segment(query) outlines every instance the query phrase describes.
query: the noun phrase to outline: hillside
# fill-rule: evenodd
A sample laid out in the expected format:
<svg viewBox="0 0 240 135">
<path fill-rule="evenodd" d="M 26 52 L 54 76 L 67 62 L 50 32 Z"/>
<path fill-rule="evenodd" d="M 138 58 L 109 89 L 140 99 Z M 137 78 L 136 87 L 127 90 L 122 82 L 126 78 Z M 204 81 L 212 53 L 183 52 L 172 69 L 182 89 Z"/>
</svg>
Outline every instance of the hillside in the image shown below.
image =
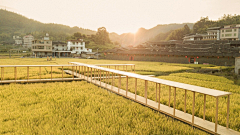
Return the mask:
<svg viewBox="0 0 240 135">
<path fill-rule="evenodd" d="M 187 24 L 191 30 L 194 24 L 195 23 L 184 23 L 182 24 L 170 24 L 158 25 L 150 29 L 140 28 L 137 32 L 136 34 L 130 33 L 126 33 L 119 35 L 118 35 L 115 33 L 110 33 L 110 39 L 113 41 L 117 41 L 124 46 L 124 45 L 128 45 L 132 44 L 133 45 L 137 45 L 147 41 L 155 38 L 158 34 L 163 33 L 169 33 L 171 31 L 184 27 L 185 24 Z"/>
<path fill-rule="evenodd" d="M 79 32 L 80 33 L 87 35 L 96 34 L 96 31 L 94 31 L 77 27 L 70 27 L 65 25 L 59 24 L 47 23 L 49 24 L 42 23 L 40 22 L 12 12 L 0 9 L 0 43 L 5 42 L 9 43 L 10 42 L 14 42 L 12 38 L 12 36 L 17 35 L 22 37 L 23 36 L 27 34 L 31 34 L 36 38 L 41 38 L 45 33 L 49 33 L 50 35 L 51 40 L 60 41 L 66 41 L 67 38 L 73 35 L 73 33 Z M 182 24 L 170 24 L 158 25 L 150 29 L 140 28 L 139 29 L 136 34 L 130 33 L 124 33 L 120 35 L 119 35 L 115 33 L 110 33 L 109 36 L 111 41 L 114 42 L 116 41 L 123 45 L 137 45 L 152 39 L 161 33 L 167 33 L 174 30 L 181 28 L 186 24 L 192 29 L 192 28 L 194 24 L 192 23 L 184 23 Z"/>
<path fill-rule="evenodd" d="M 86 35 L 94 34 L 97 32 L 87 29 L 85 29 L 77 27 L 70 27 L 65 25 L 49 23 L 50 24 L 45 24 L 38 21 L 36 21 L 32 19 L 28 19 L 27 17 L 8 11 L 0 9 L 0 42 L 4 41 L 8 42 L 12 40 L 12 36 L 14 35 L 23 36 L 27 34 L 32 34 L 34 37 L 39 38 L 42 36 L 47 32 L 49 33 L 52 40 L 58 40 L 63 41 L 69 36 L 76 32 L 79 32 Z"/>
</svg>

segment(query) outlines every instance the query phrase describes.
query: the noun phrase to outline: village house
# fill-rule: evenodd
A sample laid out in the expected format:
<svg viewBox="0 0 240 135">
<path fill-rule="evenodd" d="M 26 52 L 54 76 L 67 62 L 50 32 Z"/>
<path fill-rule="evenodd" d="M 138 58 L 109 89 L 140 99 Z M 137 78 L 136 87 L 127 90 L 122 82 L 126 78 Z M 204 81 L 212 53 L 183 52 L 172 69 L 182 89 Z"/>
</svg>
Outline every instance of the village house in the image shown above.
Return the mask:
<svg viewBox="0 0 240 135">
<path fill-rule="evenodd" d="M 34 39 L 35 38 L 31 35 L 27 35 L 23 37 L 23 47 L 26 48 L 31 48 L 32 46 L 32 42 Z"/>
<path fill-rule="evenodd" d="M 48 32 L 45 37 L 43 39 L 39 40 L 33 40 L 32 43 L 32 49 L 31 47 L 33 54 L 37 57 L 43 57 L 52 56 L 52 42 L 53 41 L 49 40 L 49 37 Z"/>
<path fill-rule="evenodd" d="M 92 49 L 85 48 L 85 42 L 83 42 L 83 39 L 72 40 L 68 40 L 67 43 L 62 42 L 58 41 L 53 41 L 49 40 L 49 34 L 46 34 L 46 35 L 43 39 L 39 40 L 33 40 L 32 43 L 32 49 L 34 56 L 36 53 L 36 57 L 45 57 L 49 56 L 56 57 L 71 57 L 75 56 L 77 57 L 86 56 L 87 53 L 92 53 Z M 83 54 L 84 52 L 84 56 Z"/>
<path fill-rule="evenodd" d="M 188 34 L 183 37 L 183 41 L 188 41 L 205 40 L 240 40 L 240 24 L 235 24 L 237 25 L 228 25 L 220 27 L 212 27 L 207 29 L 207 34 Z"/>
<path fill-rule="evenodd" d="M 22 45 L 22 38 L 19 36 L 13 36 L 13 38 L 15 41 L 15 45 Z"/>
</svg>

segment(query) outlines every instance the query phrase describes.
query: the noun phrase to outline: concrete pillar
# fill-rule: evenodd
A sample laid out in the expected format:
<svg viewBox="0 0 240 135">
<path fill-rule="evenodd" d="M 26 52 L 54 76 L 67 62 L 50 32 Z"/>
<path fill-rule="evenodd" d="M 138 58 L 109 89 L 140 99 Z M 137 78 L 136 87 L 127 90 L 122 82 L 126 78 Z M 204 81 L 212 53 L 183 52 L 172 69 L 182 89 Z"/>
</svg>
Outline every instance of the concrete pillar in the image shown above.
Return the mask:
<svg viewBox="0 0 240 135">
<path fill-rule="evenodd" d="M 235 57 L 235 74 L 240 75 L 240 57 Z"/>
</svg>

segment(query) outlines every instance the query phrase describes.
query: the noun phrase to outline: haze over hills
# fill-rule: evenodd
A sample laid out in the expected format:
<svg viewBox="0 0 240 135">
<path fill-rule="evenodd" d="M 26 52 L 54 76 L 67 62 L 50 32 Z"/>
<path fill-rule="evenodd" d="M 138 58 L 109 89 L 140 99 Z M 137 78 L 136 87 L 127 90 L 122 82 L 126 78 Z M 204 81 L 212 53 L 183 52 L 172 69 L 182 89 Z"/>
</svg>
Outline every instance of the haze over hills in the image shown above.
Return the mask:
<svg viewBox="0 0 240 135">
<path fill-rule="evenodd" d="M 110 39 L 113 41 L 117 41 L 124 46 L 125 45 L 137 45 L 146 42 L 146 41 L 154 39 L 158 34 L 158 37 L 160 33 L 169 33 L 169 32 L 183 27 L 187 24 L 190 29 L 192 29 L 194 24 L 195 23 L 184 23 L 182 24 L 170 24 L 158 25 L 150 29 L 140 28 L 139 29 L 135 34 L 133 33 L 126 33 L 119 35 L 118 35 L 115 33 L 110 33 Z M 165 39 L 164 37 L 163 41 Z"/>
<path fill-rule="evenodd" d="M 60 40 L 65 41 L 66 37 L 71 35 L 76 32 L 79 32 L 86 35 L 94 34 L 97 32 L 87 29 L 85 29 L 77 27 L 70 27 L 65 25 L 59 24 L 52 24 L 54 23 L 45 24 L 26 17 L 9 11 L 3 10 L 1 8 L 0 13 L 0 41 L 12 40 L 12 36 L 14 35 L 23 36 L 27 34 L 31 34 L 35 36 L 33 37 L 39 38 L 44 35 L 47 31 L 52 39 L 53 40 Z"/>
<path fill-rule="evenodd" d="M 47 24 L 43 23 L 12 12 L 0 9 L 0 42 L 3 41 L 8 41 L 13 40 L 11 36 L 16 35 L 23 36 L 27 34 L 31 34 L 36 38 L 40 38 L 47 32 L 50 34 L 51 40 L 65 41 L 67 37 L 71 36 L 74 33 L 79 32 L 86 35 L 96 34 L 96 31 L 81 28 L 77 27 L 70 27 L 65 25 L 59 24 L 55 24 L 51 23 Z M 124 46 L 129 45 L 137 45 L 153 39 L 158 35 L 158 37 L 160 33 L 165 33 L 181 28 L 186 24 L 188 25 L 191 30 L 194 24 L 195 23 L 185 23 L 181 24 L 170 24 L 158 25 L 150 29 L 140 28 L 139 29 L 136 33 L 137 34 L 129 33 L 124 33 L 120 35 L 119 35 L 115 33 L 111 33 L 109 34 L 110 40 L 114 42 L 116 41 L 120 43 L 120 44 Z"/>
</svg>

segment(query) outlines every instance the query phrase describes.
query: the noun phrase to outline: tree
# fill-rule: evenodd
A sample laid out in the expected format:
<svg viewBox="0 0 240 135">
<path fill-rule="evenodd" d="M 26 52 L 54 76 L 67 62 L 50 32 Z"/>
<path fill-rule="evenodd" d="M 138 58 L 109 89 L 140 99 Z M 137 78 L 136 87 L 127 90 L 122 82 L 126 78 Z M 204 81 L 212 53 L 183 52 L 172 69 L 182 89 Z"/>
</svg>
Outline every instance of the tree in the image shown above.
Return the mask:
<svg viewBox="0 0 240 135">
<path fill-rule="evenodd" d="M 185 25 L 184 26 L 184 27 L 173 31 L 173 32 L 170 33 L 166 39 L 167 40 L 182 40 L 182 39 L 184 36 L 185 35 L 190 33 L 191 31 L 187 24 Z"/>
<path fill-rule="evenodd" d="M 74 37 L 79 38 L 83 37 L 82 36 L 82 34 L 78 32 L 76 32 L 75 34 L 74 32 Z"/>
<path fill-rule="evenodd" d="M 110 43 L 109 34 L 106 29 L 105 27 L 101 27 L 99 28 L 98 29 L 98 30 L 96 34 L 95 41 L 96 42 L 99 44 L 105 45 L 106 43 Z"/>
<path fill-rule="evenodd" d="M 112 43 L 116 46 L 120 46 L 120 43 L 117 41 L 116 41 Z"/>
</svg>

